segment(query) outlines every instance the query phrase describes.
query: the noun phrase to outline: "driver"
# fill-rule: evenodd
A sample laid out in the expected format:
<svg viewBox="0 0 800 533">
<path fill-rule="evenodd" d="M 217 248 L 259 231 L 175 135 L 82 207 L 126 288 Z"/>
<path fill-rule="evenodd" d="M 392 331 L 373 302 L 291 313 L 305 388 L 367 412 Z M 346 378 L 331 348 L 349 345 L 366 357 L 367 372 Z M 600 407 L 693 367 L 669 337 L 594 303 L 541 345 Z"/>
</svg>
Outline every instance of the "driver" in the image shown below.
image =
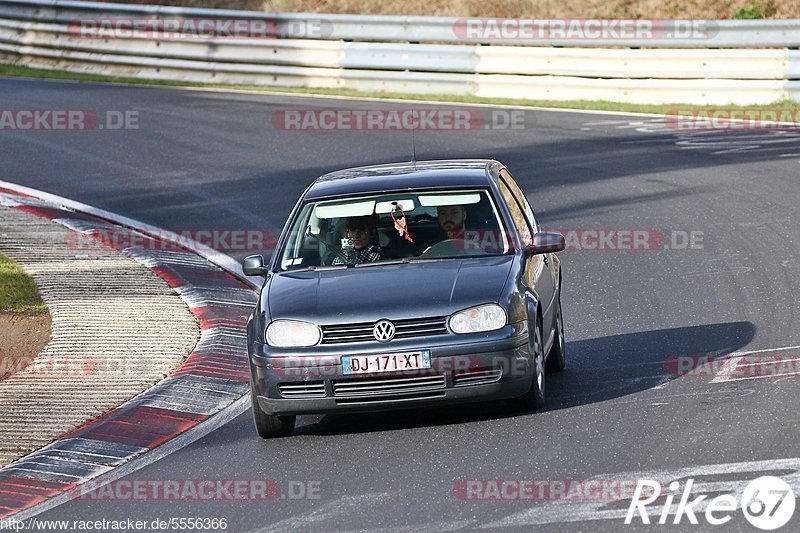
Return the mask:
<svg viewBox="0 0 800 533">
<path fill-rule="evenodd" d="M 331 263 L 335 265 L 365 263 L 379 261 L 383 258 L 383 251 L 377 239 L 377 214 L 358 217 L 347 218 L 341 250 L 344 258 L 336 256 Z"/>
<path fill-rule="evenodd" d="M 437 242 L 441 243 L 453 240 L 461 240 L 465 239 L 465 231 L 466 209 L 464 205 L 447 205 L 437 207 L 437 220 L 440 228 L 443 234 L 437 238 Z M 434 245 L 430 245 L 421 253 L 426 254 Z"/>
<path fill-rule="evenodd" d="M 440 227 L 446 235 L 446 239 L 464 239 L 465 224 L 466 216 L 466 208 L 462 205 L 451 205 L 447 206 L 441 206 L 437 207 L 437 218 Z"/>
</svg>

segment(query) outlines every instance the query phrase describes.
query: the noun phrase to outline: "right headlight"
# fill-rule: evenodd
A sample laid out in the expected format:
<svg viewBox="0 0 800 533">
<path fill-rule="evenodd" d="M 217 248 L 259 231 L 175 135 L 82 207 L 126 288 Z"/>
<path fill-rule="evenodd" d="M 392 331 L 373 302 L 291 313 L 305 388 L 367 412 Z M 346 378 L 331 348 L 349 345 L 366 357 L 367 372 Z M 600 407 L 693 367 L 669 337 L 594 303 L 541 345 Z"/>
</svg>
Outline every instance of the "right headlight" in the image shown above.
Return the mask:
<svg viewBox="0 0 800 533">
<path fill-rule="evenodd" d="M 278 347 L 308 347 L 313 346 L 319 343 L 321 339 L 321 330 L 317 325 L 307 322 L 288 320 L 277 320 L 272 322 L 267 326 L 265 335 L 267 343 L 271 346 Z"/>
<path fill-rule="evenodd" d="M 460 334 L 473 333 L 491 331 L 500 329 L 506 325 L 507 316 L 503 308 L 496 304 L 488 304 L 475 307 L 458 312 L 452 315 L 449 320 L 450 329 L 455 333 Z"/>
</svg>

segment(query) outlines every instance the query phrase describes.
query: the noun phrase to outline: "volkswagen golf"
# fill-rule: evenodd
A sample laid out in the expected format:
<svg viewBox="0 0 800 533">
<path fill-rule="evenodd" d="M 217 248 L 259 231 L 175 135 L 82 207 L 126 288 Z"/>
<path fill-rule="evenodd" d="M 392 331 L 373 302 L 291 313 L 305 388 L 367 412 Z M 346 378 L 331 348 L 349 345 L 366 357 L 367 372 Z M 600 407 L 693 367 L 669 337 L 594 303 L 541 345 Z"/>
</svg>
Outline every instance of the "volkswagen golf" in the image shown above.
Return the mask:
<svg viewBox="0 0 800 533">
<path fill-rule="evenodd" d="M 545 403 L 545 373 L 564 369 L 566 355 L 561 305 L 561 263 L 555 253 L 564 249 L 563 235 L 542 231 L 527 198 L 504 165 L 494 160 L 451 160 L 389 164 L 342 170 L 322 176 L 309 186 L 292 210 L 269 263 L 260 254 L 244 259 L 244 274 L 264 277 L 260 298 L 247 326 L 253 415 L 257 433 L 265 438 L 291 435 L 298 415 L 382 410 L 440 405 L 448 403 L 510 399 L 523 409 L 537 409 Z"/>
</svg>

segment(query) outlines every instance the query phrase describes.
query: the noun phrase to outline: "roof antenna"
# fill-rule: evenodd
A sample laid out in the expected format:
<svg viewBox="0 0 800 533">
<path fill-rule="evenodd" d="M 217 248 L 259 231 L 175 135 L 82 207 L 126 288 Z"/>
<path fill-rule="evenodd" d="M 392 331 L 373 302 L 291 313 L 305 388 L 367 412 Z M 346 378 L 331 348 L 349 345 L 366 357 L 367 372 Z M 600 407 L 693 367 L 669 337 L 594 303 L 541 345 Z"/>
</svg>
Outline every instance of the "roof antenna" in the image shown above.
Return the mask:
<svg viewBox="0 0 800 533">
<path fill-rule="evenodd" d="M 415 130 L 417 126 L 416 117 L 416 113 L 412 108 L 412 156 L 411 161 L 416 171 L 416 162 L 415 141 Z"/>
</svg>

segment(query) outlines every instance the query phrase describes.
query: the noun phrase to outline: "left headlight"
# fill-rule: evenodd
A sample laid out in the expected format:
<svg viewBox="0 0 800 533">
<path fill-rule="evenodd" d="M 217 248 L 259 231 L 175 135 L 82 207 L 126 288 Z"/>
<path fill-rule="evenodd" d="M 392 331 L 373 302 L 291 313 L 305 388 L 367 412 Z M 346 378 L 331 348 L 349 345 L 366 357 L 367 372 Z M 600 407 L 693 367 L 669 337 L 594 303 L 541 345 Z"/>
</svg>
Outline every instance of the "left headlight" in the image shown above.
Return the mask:
<svg viewBox="0 0 800 533">
<path fill-rule="evenodd" d="M 314 324 L 305 322 L 288 320 L 277 320 L 272 322 L 267 326 L 265 335 L 267 344 L 276 347 L 306 347 L 313 346 L 319 343 L 321 339 L 321 331 L 319 327 Z"/>
<path fill-rule="evenodd" d="M 507 316 L 503 308 L 495 304 L 488 304 L 464 310 L 454 314 L 450 317 L 449 324 L 450 328 L 454 333 L 461 334 L 491 331 L 500 329 L 506 325 Z"/>
</svg>

